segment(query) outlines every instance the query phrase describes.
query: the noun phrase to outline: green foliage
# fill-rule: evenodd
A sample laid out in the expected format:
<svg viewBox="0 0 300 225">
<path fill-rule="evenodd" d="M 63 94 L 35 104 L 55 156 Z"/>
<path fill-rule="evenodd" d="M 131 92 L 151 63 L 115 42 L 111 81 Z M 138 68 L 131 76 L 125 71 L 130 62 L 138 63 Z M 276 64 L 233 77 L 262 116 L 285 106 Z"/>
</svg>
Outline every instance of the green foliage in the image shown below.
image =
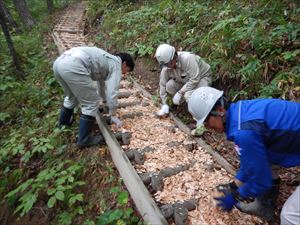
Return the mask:
<svg viewBox="0 0 300 225">
<path fill-rule="evenodd" d="M 82 171 L 82 167 L 80 164 L 69 161 L 65 161 L 57 165 L 52 166 L 41 171 L 38 174 L 35 178 L 31 178 L 22 183 L 15 189 L 9 192 L 5 197 L 11 202 L 15 200 L 15 196 L 21 196 L 18 201 L 20 202 L 19 206 L 16 208 L 15 213 L 20 212 L 21 217 L 28 212 L 32 207 L 36 201 L 40 192 L 47 191 L 47 194 L 49 197 L 47 205 L 50 209 L 60 201 L 71 208 L 76 202 L 83 202 L 83 194 L 74 192 L 76 188 L 85 184 L 84 182 L 76 179 L 80 174 L 80 171 Z"/>
<path fill-rule="evenodd" d="M 139 221 L 138 217 L 135 216 L 134 213 L 133 209 L 131 208 L 126 207 L 127 203 L 128 203 L 129 197 L 128 192 L 124 191 L 122 191 L 119 187 L 115 187 L 110 190 L 111 193 L 113 193 L 117 194 L 117 201 L 119 208 L 118 208 L 114 210 L 109 210 L 105 212 L 100 216 L 98 218 L 96 222 L 96 225 L 117 224 L 119 225 L 124 224 L 137 224 Z"/>
<path fill-rule="evenodd" d="M 95 213 L 92 208 L 101 200 L 105 202 L 101 210 L 105 211 L 109 209 L 116 210 L 119 206 L 121 211 L 125 210 L 125 205 L 128 201 L 128 193 L 123 192 L 120 186 L 120 193 L 116 199 L 118 203 L 116 208 L 110 207 L 113 203 L 106 203 L 107 196 L 102 195 L 100 200 L 91 196 L 89 192 L 100 192 L 90 188 L 90 176 L 86 176 L 94 165 L 92 161 L 81 157 L 82 152 L 71 148 L 77 126 L 70 128 L 64 127 L 60 129 L 55 127 L 58 117 L 58 109 L 63 97 L 61 88 L 52 73 L 52 63 L 57 52 L 56 45 L 48 43 L 49 33 L 53 30 L 52 17 L 47 17 L 46 1 L 28 0 L 27 5 L 38 24 L 31 30 L 18 34 L 11 32 L 14 44 L 26 75 L 26 81 L 22 82 L 16 79 L 13 63 L 7 49 L 4 37 L 0 34 L 0 102 L 0 124 L 1 128 L 0 145 L 0 196 L 2 200 L 1 204 L 8 204 L 12 208 L 16 215 L 4 215 L 12 218 L 29 221 L 25 216 L 38 214 L 37 210 L 31 210 L 37 205 L 46 208 L 48 212 L 56 216 L 48 222 L 55 224 L 79 224 L 83 221 L 87 224 L 95 224 Z M 115 170 L 110 166 L 104 173 L 94 174 L 97 183 L 101 183 L 102 176 L 106 178 L 106 186 L 115 185 L 116 179 Z M 67 3 L 72 4 L 76 1 L 59 0 L 54 2 L 57 9 Z M 6 1 L 14 17 L 16 14 L 11 1 Z M 123 219 L 126 220 L 126 216 L 124 211 Z M 94 160 L 99 157 L 92 156 Z M 44 19 L 47 23 L 41 22 Z M 95 171 L 100 169 L 95 167 Z"/>
<path fill-rule="evenodd" d="M 85 212 L 83 212 L 83 208 L 79 206 L 79 207 L 74 208 L 71 212 L 63 211 L 65 212 L 60 213 L 57 217 L 58 224 L 63 225 L 68 225 L 72 224 L 72 222 L 75 216 L 77 215 L 81 215 Z"/>
<path fill-rule="evenodd" d="M 83 181 L 82 173 L 83 167 L 89 167 L 88 162 L 77 162 L 68 160 L 72 154 L 68 153 L 68 143 L 74 134 L 74 130 L 65 127 L 61 129 L 55 128 L 58 116 L 58 109 L 62 99 L 62 91 L 52 73 L 52 65 L 41 48 L 42 42 L 42 36 L 38 34 L 40 30 L 36 29 L 29 33 L 15 38 L 17 48 L 22 49 L 21 53 L 24 59 L 27 78 L 25 82 L 20 82 L 15 79 L 10 68 L 10 61 L 8 56 L 5 64 L 0 66 L 1 73 L 6 72 L 5 76 L 0 75 L 1 108 L 0 121 L 3 133 L 0 139 L 1 146 L 0 151 L 0 197 L 10 205 L 18 216 L 26 216 L 35 205 L 45 202 L 44 206 L 58 215 L 52 220 L 56 224 L 72 224 L 80 218 L 90 217 L 87 212 L 91 209 L 82 202 L 87 199 L 83 190 L 91 188 Z M 114 182 L 115 178 L 114 170 L 110 169 L 108 176 L 108 182 Z M 119 202 L 125 201 L 127 197 L 121 194 Z M 24 48 L 18 47 L 24 45 Z"/>
<path fill-rule="evenodd" d="M 185 50 L 194 51 L 204 58 L 212 66 L 215 82 L 222 82 L 224 86 L 230 87 L 235 84 L 229 92 L 239 96 L 246 98 L 259 96 L 263 87 L 268 86 L 282 69 L 286 72 L 291 73 L 293 68 L 299 63 L 299 51 L 297 46 L 300 40 L 300 19 L 298 15 L 300 11 L 300 4 L 295 2 L 291 4 L 285 1 L 257 1 L 251 2 L 227 1 L 222 3 L 218 2 L 204 1 L 199 2 L 191 1 L 173 1 L 169 0 L 159 1 L 149 1 L 136 4 L 123 2 L 121 7 L 111 0 L 101 1 L 91 1 L 89 12 L 102 7 L 102 17 L 101 34 L 95 38 L 97 44 L 106 48 L 116 48 L 121 50 L 125 49 L 140 56 L 153 56 L 156 47 L 163 42 L 170 43 Z"/>
</svg>

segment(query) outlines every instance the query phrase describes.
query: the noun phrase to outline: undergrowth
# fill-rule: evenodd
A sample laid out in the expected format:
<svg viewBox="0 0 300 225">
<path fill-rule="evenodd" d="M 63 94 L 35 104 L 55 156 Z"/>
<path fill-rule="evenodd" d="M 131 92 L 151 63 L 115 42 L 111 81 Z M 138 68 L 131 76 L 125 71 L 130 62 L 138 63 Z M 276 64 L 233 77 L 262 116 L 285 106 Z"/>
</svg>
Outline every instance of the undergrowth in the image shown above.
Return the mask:
<svg viewBox="0 0 300 225">
<path fill-rule="evenodd" d="M 18 34 L 11 30 L 11 34 L 14 45 L 22 64 L 26 77 L 25 81 L 17 80 L 12 60 L 9 54 L 4 37 L 0 35 L 0 99 L 1 103 L 0 118 L 1 135 L 0 140 L 0 212 L 0 220 L 4 223 L 11 224 L 20 220 L 22 224 L 83 224 L 87 225 L 116 224 L 142 224 L 131 205 L 129 196 L 112 163 L 106 147 L 90 151 L 77 149 L 75 144 L 78 125 L 75 120 L 74 126 L 70 127 L 57 128 L 58 115 L 63 96 L 62 89 L 52 74 L 52 63 L 58 55 L 57 50 L 50 36 L 59 14 L 51 16 L 47 15 L 46 1 L 31 0 L 27 1 L 32 14 L 37 21 L 37 25 L 30 31 L 23 28 L 23 32 Z M 56 10 L 63 8 L 66 1 L 55 1 Z M 11 1 L 6 1 L 10 10 L 14 9 Z M 68 3 L 75 4 L 75 0 Z M 12 10 L 13 15 L 17 14 Z"/>
<path fill-rule="evenodd" d="M 277 1 L 273 0 L 255 1 L 203 1 L 199 2 L 191 1 L 174 1 L 170 0 L 156 1 L 124 1 L 120 4 L 116 4 L 117 1 L 111 0 L 99 1 L 91 0 L 88 12 L 90 25 L 100 28 L 95 38 L 97 44 L 108 49 L 128 49 L 133 53 L 139 56 L 153 56 L 156 48 L 161 43 L 169 43 L 185 50 L 192 51 L 200 55 L 212 66 L 214 78 L 214 84 L 217 88 L 224 89 L 232 100 L 260 97 L 279 97 L 294 100 L 299 96 L 300 54 L 299 48 L 300 44 L 300 6 L 299 1 Z"/>
</svg>

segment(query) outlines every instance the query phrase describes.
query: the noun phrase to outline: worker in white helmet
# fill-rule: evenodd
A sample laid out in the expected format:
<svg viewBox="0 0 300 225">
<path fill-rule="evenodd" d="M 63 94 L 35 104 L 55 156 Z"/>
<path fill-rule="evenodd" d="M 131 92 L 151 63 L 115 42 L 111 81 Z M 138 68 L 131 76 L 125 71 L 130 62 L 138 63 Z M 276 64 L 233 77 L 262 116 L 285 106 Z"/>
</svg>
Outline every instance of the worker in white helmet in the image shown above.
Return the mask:
<svg viewBox="0 0 300 225">
<path fill-rule="evenodd" d="M 156 58 L 162 68 L 160 76 L 160 97 L 162 102 L 162 106 L 157 115 L 162 116 L 169 114 L 169 107 L 167 104 L 167 94 L 173 96 L 173 104 L 178 105 L 182 102 L 183 98 L 188 102 L 189 97 L 196 88 L 211 85 L 211 74 L 210 65 L 205 62 L 201 57 L 191 52 L 181 51 L 177 52 L 174 47 L 168 44 L 161 44 L 157 49 L 155 55 Z"/>
<path fill-rule="evenodd" d="M 206 126 L 220 132 L 225 131 L 228 139 L 236 144 L 236 149 L 240 159 L 240 168 L 235 177 L 234 181 L 227 184 L 220 185 L 216 188 L 225 195 L 215 198 L 219 207 L 225 211 L 231 211 L 234 206 L 246 213 L 257 215 L 269 221 L 271 225 L 275 216 L 274 211 L 276 207 L 276 200 L 279 190 L 279 179 L 274 174 L 271 167 L 275 165 L 283 167 L 291 167 L 300 166 L 300 105 L 299 103 L 276 99 L 266 99 L 242 100 L 229 105 L 223 95 L 223 91 L 218 90 L 210 87 L 201 87 L 193 92 L 188 103 L 188 108 L 199 126 L 205 123 Z M 300 225 L 300 187 L 299 185 L 285 203 L 282 209 L 280 217 L 282 225 Z"/>
<path fill-rule="evenodd" d="M 119 127 L 123 124 L 116 114 L 117 106 L 117 100 L 121 78 L 122 75 L 134 69 L 134 62 L 131 56 L 127 53 L 119 53 L 114 55 L 110 54 L 102 49 L 95 47 L 82 46 L 72 48 L 66 51 L 59 57 L 55 61 L 53 65 L 54 75 L 63 88 L 65 96 L 60 112 L 59 121 L 58 126 L 70 126 L 73 121 L 73 116 L 74 108 L 79 104 L 81 111 L 79 126 L 79 133 L 77 142 L 78 148 L 84 148 L 99 144 L 104 140 L 101 135 L 92 136 L 91 132 L 95 122 L 96 112 L 99 110 L 98 106 L 101 98 L 105 100 L 111 117 L 111 121 Z M 95 86 L 95 80 L 97 83 Z"/>
</svg>

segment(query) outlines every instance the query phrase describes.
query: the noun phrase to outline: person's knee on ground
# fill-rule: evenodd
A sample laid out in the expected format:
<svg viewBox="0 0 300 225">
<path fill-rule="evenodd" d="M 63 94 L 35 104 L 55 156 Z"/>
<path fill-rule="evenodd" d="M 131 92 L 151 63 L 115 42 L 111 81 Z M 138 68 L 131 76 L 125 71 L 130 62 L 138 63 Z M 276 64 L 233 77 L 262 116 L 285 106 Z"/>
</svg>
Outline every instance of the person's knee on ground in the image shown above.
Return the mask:
<svg viewBox="0 0 300 225">
<path fill-rule="evenodd" d="M 80 119 L 79 128 L 79 132 L 77 144 L 79 148 L 81 148 L 88 147 L 100 144 L 103 142 L 103 138 L 101 135 L 93 136 L 90 135 L 93 128 L 94 127 L 95 119 L 93 116 L 85 115 L 86 114 L 81 114 Z"/>
<path fill-rule="evenodd" d="M 296 225 L 300 224 L 300 186 L 298 186 L 296 190 L 294 192 L 288 199 L 285 203 L 282 209 L 280 216 L 280 224 L 283 225 Z"/>
<path fill-rule="evenodd" d="M 61 106 L 59 119 L 58 126 L 59 127 L 64 126 L 62 125 L 71 126 L 73 122 L 73 115 L 74 109 L 70 109 L 63 106 Z"/>
</svg>

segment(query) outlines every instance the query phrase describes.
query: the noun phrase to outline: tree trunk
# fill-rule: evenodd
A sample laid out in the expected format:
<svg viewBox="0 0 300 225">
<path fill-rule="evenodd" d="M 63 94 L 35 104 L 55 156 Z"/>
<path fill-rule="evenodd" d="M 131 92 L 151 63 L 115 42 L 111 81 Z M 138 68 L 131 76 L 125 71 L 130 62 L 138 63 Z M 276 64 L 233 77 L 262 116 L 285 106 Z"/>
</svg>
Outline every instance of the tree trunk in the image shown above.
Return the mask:
<svg viewBox="0 0 300 225">
<path fill-rule="evenodd" d="M 30 29 L 31 28 L 34 26 L 35 22 L 31 15 L 29 11 L 25 0 L 13 0 L 16 8 L 19 15 L 20 19 L 24 25 L 26 27 Z"/>
<path fill-rule="evenodd" d="M 54 12 L 54 7 L 53 0 L 47 0 L 48 13 L 51 14 Z"/>
<path fill-rule="evenodd" d="M 9 11 L 5 5 L 6 4 L 2 1 L 4 0 L 0 0 L 0 7 L 3 13 L 5 19 L 8 24 L 8 25 L 10 28 L 14 28 L 18 34 L 19 32 L 20 34 L 21 30 L 20 28 L 17 24 L 11 15 Z"/>
<path fill-rule="evenodd" d="M 10 35 L 5 19 L 4 11 L 0 7 L 0 24 L 2 28 L 4 34 L 8 47 L 8 48 L 13 60 L 13 62 L 16 68 L 17 76 L 20 79 L 25 80 L 25 78 L 24 73 L 22 69 L 19 61 L 11 39 Z"/>
</svg>

